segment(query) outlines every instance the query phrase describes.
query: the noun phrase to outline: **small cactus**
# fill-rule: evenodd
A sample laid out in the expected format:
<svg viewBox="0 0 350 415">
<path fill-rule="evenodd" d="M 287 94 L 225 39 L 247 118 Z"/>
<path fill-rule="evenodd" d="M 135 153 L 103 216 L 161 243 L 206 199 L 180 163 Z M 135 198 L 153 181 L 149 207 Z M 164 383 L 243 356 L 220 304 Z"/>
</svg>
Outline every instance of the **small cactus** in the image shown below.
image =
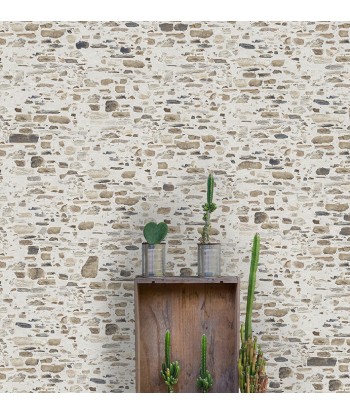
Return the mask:
<svg viewBox="0 0 350 415">
<path fill-rule="evenodd" d="M 213 384 L 213 379 L 210 373 L 207 369 L 206 361 L 207 357 L 207 339 L 205 334 L 202 335 L 201 346 L 201 365 L 199 378 L 197 380 L 197 387 L 203 391 L 203 393 L 206 393 L 212 388 Z"/>
<path fill-rule="evenodd" d="M 169 394 L 174 392 L 174 386 L 178 381 L 180 371 L 180 367 L 178 361 L 171 362 L 170 353 L 171 353 L 170 348 L 170 332 L 171 331 L 167 330 L 165 336 L 165 361 L 162 365 L 161 375 L 167 386 Z"/>
<path fill-rule="evenodd" d="M 149 222 L 144 228 L 143 233 L 145 238 L 148 243 L 148 244 L 153 245 L 161 243 L 165 238 L 167 234 L 168 230 L 168 225 L 164 222 L 159 222 L 161 223 L 157 224 L 154 222 Z"/>
<path fill-rule="evenodd" d="M 245 328 L 242 324 L 240 331 L 241 343 L 241 348 L 239 352 L 238 370 L 239 374 L 239 388 L 242 393 L 257 393 L 266 392 L 268 384 L 268 378 L 265 371 L 266 362 L 260 347 L 257 343 L 257 338 L 252 336 L 252 313 L 256 280 L 256 275 L 259 258 L 260 242 L 260 238 L 257 233 L 254 237 L 251 258 L 249 281 L 247 302 Z"/>
<path fill-rule="evenodd" d="M 203 219 L 204 221 L 204 226 L 201 233 L 201 242 L 202 244 L 209 243 L 210 231 L 211 226 L 210 217 L 211 213 L 215 211 L 217 207 L 215 203 L 213 203 L 214 183 L 214 178 L 212 174 L 209 174 L 207 181 L 207 203 L 202 206 L 204 211 Z"/>
</svg>

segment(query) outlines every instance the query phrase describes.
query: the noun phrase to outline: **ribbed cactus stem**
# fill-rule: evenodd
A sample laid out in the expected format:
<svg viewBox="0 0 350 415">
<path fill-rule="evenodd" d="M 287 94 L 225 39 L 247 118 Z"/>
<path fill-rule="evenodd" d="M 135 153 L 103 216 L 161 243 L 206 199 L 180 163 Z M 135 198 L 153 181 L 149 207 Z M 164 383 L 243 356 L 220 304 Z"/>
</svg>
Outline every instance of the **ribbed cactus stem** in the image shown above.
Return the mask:
<svg viewBox="0 0 350 415">
<path fill-rule="evenodd" d="M 201 377 L 204 377 L 206 372 L 206 366 L 207 342 L 206 335 L 204 334 L 202 335 L 201 360 Z"/>
<path fill-rule="evenodd" d="M 210 373 L 207 369 L 207 339 L 205 334 L 202 335 L 201 344 L 201 364 L 199 372 L 199 376 L 197 380 L 197 386 L 201 389 L 203 393 L 206 393 L 212 388 L 213 384 L 213 379 Z"/>
<path fill-rule="evenodd" d="M 209 206 L 212 204 L 213 200 L 214 182 L 214 178 L 212 174 L 209 174 L 207 181 L 207 202 Z"/>
<path fill-rule="evenodd" d="M 217 207 L 215 203 L 213 203 L 214 183 L 214 179 L 213 174 L 210 173 L 207 180 L 207 203 L 203 205 L 204 213 L 203 218 L 204 222 L 204 226 L 201 235 L 201 243 L 206 244 L 204 243 L 209 243 L 210 232 L 211 224 L 211 213 L 214 212 Z"/>
<path fill-rule="evenodd" d="M 259 258 L 260 242 L 260 238 L 259 234 L 255 234 L 253 241 L 252 251 L 251 256 L 250 269 L 248 290 L 247 305 L 246 311 L 245 330 L 245 340 L 247 341 L 252 335 L 252 315 L 254 296 L 255 289 L 256 283 L 256 275 L 258 264 Z"/>
<path fill-rule="evenodd" d="M 170 368 L 170 332 L 171 331 L 167 330 L 165 336 L 165 363 L 167 368 Z"/>
<path fill-rule="evenodd" d="M 174 386 L 178 381 L 180 371 L 180 367 L 178 361 L 171 362 L 170 353 L 170 332 L 168 329 L 165 334 L 165 361 L 162 366 L 160 373 L 167 387 L 169 393 L 174 393 Z"/>
</svg>

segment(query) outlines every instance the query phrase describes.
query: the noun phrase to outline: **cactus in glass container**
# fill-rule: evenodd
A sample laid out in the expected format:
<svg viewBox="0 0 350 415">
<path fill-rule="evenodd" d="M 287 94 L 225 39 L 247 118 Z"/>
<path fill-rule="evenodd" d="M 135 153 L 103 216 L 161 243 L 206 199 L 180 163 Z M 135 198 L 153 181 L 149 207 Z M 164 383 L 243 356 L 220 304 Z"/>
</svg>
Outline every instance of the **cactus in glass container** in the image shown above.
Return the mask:
<svg viewBox="0 0 350 415">
<path fill-rule="evenodd" d="M 178 361 L 171 362 L 171 357 L 170 340 L 171 340 L 170 336 L 170 332 L 171 331 L 167 330 L 165 336 L 165 362 L 162 364 L 161 375 L 167 386 L 169 394 L 174 392 L 174 386 L 178 381 L 180 371 L 180 367 Z"/>
<path fill-rule="evenodd" d="M 168 232 L 168 225 L 164 222 L 157 223 L 153 222 L 148 222 L 144 228 L 143 233 L 146 240 L 148 244 L 153 245 L 160 244 L 165 238 Z"/>
<path fill-rule="evenodd" d="M 208 370 L 207 371 L 207 366 L 206 362 L 207 358 L 207 339 L 205 334 L 202 335 L 201 344 L 201 365 L 199 378 L 197 380 L 197 387 L 203 391 L 203 393 L 206 393 L 212 388 L 213 384 L 213 380 L 212 376 Z"/>
<path fill-rule="evenodd" d="M 200 242 L 203 244 L 209 243 L 211 223 L 210 218 L 211 213 L 215 211 L 217 207 L 215 203 L 213 203 L 214 183 L 214 179 L 213 174 L 210 173 L 207 180 L 207 203 L 202 206 L 204 211 L 203 219 L 204 221 L 204 226 L 201 233 L 201 237 Z"/>
<path fill-rule="evenodd" d="M 253 240 L 250 269 L 248 292 L 245 325 L 241 325 L 240 333 L 241 341 L 241 347 L 239 353 L 238 369 L 239 375 L 239 388 L 242 393 L 257 393 L 266 392 L 268 384 L 268 378 L 265 371 L 266 362 L 260 347 L 257 343 L 257 338 L 252 336 L 252 315 L 254 296 L 256 281 L 256 275 L 259 258 L 260 244 L 260 236 L 256 233 Z"/>
</svg>

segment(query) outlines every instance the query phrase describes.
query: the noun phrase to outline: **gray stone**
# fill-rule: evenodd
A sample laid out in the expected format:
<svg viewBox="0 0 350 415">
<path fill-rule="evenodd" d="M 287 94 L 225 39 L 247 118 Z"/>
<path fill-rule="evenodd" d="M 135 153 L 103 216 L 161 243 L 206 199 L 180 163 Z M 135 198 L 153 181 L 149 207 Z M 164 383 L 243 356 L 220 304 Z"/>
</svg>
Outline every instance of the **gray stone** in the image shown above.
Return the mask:
<svg viewBox="0 0 350 415">
<path fill-rule="evenodd" d="M 106 382 L 105 380 L 97 378 L 90 378 L 90 381 L 97 384 L 105 384 Z"/>
<path fill-rule="evenodd" d="M 30 143 L 37 143 L 39 138 L 39 136 L 35 134 L 26 134 L 17 133 L 13 134 L 10 134 L 9 141 L 11 143 L 25 143 L 23 144 Z"/>
<path fill-rule="evenodd" d="M 166 191 L 173 191 L 174 189 L 174 185 L 172 184 L 164 184 L 163 186 L 163 190 Z"/>
<path fill-rule="evenodd" d="M 342 227 L 340 231 L 340 235 L 348 235 L 346 236 L 350 235 L 350 227 Z"/>
<path fill-rule="evenodd" d="M 175 31 L 186 31 L 188 28 L 188 24 L 178 23 L 177 25 L 176 23 L 174 27 Z"/>
<path fill-rule="evenodd" d="M 76 47 L 77 49 L 81 49 L 83 48 L 85 49 L 89 47 L 89 42 L 85 41 L 79 41 L 76 43 Z"/>
<path fill-rule="evenodd" d="M 254 217 L 254 222 L 257 224 L 263 223 L 268 221 L 268 215 L 264 212 L 255 212 Z"/>
<path fill-rule="evenodd" d="M 39 167 L 44 164 L 44 159 L 40 156 L 33 156 L 31 159 L 31 167 L 34 168 Z"/>
<path fill-rule="evenodd" d="M 30 328 L 32 327 L 31 324 L 28 323 L 16 322 L 16 326 L 23 328 Z"/>
<path fill-rule="evenodd" d="M 342 389 L 343 385 L 341 381 L 339 380 L 330 380 L 329 383 L 329 391 L 336 391 Z"/>
<path fill-rule="evenodd" d="M 307 366 L 323 366 L 328 367 L 335 366 L 337 361 L 337 359 L 333 358 L 329 358 L 313 357 L 309 357 L 307 360 Z"/>
<path fill-rule="evenodd" d="M 163 23 L 159 24 L 160 29 L 165 32 L 169 32 L 173 30 L 173 24 L 171 23 Z"/>
<path fill-rule="evenodd" d="M 118 329 L 118 326 L 115 324 L 106 324 L 105 334 L 107 335 L 111 335 L 116 333 Z"/>
<path fill-rule="evenodd" d="M 107 112 L 111 112 L 115 111 L 118 107 L 119 105 L 117 101 L 109 100 L 107 102 L 106 100 L 105 107 L 105 111 Z"/>
<path fill-rule="evenodd" d="M 279 377 L 280 379 L 284 379 L 292 376 L 293 372 L 291 368 L 287 367 L 280 367 L 279 370 Z"/>
<path fill-rule="evenodd" d="M 330 169 L 328 168 L 320 168 L 316 170 L 316 174 L 319 175 L 328 175 L 330 171 Z"/>
</svg>

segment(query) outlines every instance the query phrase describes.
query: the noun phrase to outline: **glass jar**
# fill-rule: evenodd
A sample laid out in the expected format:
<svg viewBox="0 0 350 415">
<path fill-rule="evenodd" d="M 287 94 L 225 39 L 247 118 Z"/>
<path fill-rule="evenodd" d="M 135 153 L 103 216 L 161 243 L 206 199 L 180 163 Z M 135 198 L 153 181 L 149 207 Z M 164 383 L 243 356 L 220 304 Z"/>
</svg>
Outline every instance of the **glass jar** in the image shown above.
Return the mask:
<svg viewBox="0 0 350 415">
<path fill-rule="evenodd" d="M 221 243 L 213 243 L 211 244 L 198 244 L 198 277 L 219 277 L 221 273 Z"/>
<path fill-rule="evenodd" d="M 166 259 L 166 244 L 164 243 L 152 245 L 147 243 L 142 243 L 142 276 L 147 277 L 164 277 L 165 273 Z"/>
</svg>

